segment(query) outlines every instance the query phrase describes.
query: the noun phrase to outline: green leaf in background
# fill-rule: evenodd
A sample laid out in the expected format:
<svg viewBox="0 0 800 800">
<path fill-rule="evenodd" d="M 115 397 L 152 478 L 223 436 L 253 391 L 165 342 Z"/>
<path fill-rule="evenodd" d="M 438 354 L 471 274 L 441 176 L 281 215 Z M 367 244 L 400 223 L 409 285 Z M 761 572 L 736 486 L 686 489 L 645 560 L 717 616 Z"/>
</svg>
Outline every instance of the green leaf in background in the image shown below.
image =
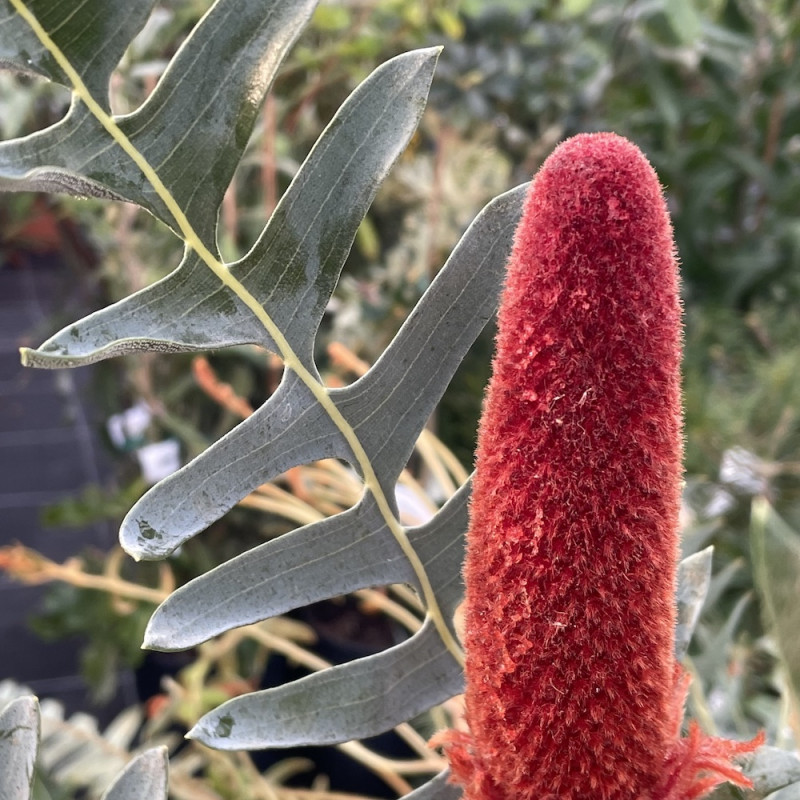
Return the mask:
<svg viewBox="0 0 800 800">
<path fill-rule="evenodd" d="M 772 507 L 766 498 L 759 497 L 753 500 L 751 522 L 751 543 L 756 584 L 762 598 L 766 621 L 774 636 L 789 686 L 795 716 L 800 710 L 800 601 L 800 535 L 789 527 Z"/>
<path fill-rule="evenodd" d="M 562 10 L 565 15 L 569 17 L 576 17 L 586 13 L 590 9 L 594 2 L 594 0 L 562 0 Z"/>
<path fill-rule="evenodd" d="M 664 12 L 673 31 L 682 44 L 689 46 L 695 44 L 702 34 L 701 23 L 701 18 L 693 0 L 664 0 Z"/>
<path fill-rule="evenodd" d="M 0 796 L 5 800 L 28 800 L 33 782 L 40 724 L 38 701 L 33 697 L 22 697 L 13 701 L 0 712 L 0 779 L 2 783 Z"/>
<path fill-rule="evenodd" d="M 346 29 L 351 23 L 351 14 L 347 8 L 339 5 L 323 5 L 316 9 L 313 16 L 313 24 L 318 30 L 325 31 L 340 31 Z"/>
<path fill-rule="evenodd" d="M 103 795 L 102 800 L 167 800 L 168 792 L 168 762 L 167 751 L 165 747 L 159 747 L 143 752 L 131 761 L 119 776 Z"/>
</svg>

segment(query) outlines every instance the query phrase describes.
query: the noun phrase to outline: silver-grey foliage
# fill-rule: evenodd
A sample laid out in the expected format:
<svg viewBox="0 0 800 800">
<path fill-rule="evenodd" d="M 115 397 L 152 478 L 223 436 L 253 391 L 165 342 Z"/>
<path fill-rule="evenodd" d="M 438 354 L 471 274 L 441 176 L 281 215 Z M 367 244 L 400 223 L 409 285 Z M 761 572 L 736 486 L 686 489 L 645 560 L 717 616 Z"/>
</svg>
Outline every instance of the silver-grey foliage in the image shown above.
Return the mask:
<svg viewBox="0 0 800 800">
<path fill-rule="evenodd" d="M 709 547 L 683 559 L 679 565 L 677 583 L 677 623 L 675 639 L 675 656 L 680 661 L 685 656 L 709 589 L 711 578 L 713 547 Z"/>
<path fill-rule="evenodd" d="M 2 781 L 0 796 L 5 800 L 25 800 L 29 798 L 34 776 L 34 767 L 39 736 L 39 712 L 37 699 L 29 696 L 16 699 L 0 711 L 0 774 Z"/>
<path fill-rule="evenodd" d="M 162 747 L 148 750 L 135 757 L 126 767 L 104 794 L 101 800 L 167 800 L 168 790 L 168 758 L 166 748 Z"/>
<path fill-rule="evenodd" d="M 448 783 L 449 775 L 449 770 L 440 774 L 417 789 L 409 794 L 405 796 L 404 800 L 459 800 L 462 794 L 461 789 L 453 784 Z"/>
<path fill-rule="evenodd" d="M 0 800 L 31 800 L 37 760 L 50 765 L 55 774 L 62 777 L 78 770 L 80 786 L 92 788 L 108 784 L 108 747 L 95 747 L 85 720 L 71 729 L 60 720 L 61 724 L 54 726 L 42 726 L 42 713 L 37 699 L 30 695 L 22 695 L 7 703 L 0 711 Z M 167 800 L 168 760 L 166 747 L 157 747 L 145 751 L 133 758 L 105 791 L 102 800 Z M 129 736 L 117 728 L 123 725 L 129 727 L 121 717 L 106 732 L 106 745 L 115 741 L 121 734 L 129 741 Z M 15 693 L 14 688 L 4 682 L 0 695 L 7 695 L 9 688 Z M 130 733 L 131 739 L 138 727 L 138 723 Z M 51 722 L 53 713 L 59 710 L 50 708 Z M 43 741 L 40 753 L 40 734 Z"/>
</svg>

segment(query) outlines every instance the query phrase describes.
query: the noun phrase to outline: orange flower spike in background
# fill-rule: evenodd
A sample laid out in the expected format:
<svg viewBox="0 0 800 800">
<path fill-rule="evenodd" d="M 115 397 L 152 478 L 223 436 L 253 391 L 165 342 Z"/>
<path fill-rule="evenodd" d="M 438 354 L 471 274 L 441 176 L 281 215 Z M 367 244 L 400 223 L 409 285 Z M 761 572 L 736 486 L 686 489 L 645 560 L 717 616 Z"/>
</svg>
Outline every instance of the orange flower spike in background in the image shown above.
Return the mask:
<svg viewBox="0 0 800 800">
<path fill-rule="evenodd" d="M 443 735 L 455 780 L 466 787 L 465 800 L 696 800 L 725 779 L 750 785 L 729 760 L 761 743 L 739 744 L 706 737 L 696 730 L 683 740 L 679 731 L 686 686 L 673 654 L 682 446 L 680 377 L 681 327 L 677 264 L 666 206 L 654 171 L 635 145 L 611 133 L 574 136 L 556 149 L 535 177 L 516 236 L 499 316 L 496 356 L 480 429 L 465 576 L 466 719 L 470 732 Z"/>
</svg>

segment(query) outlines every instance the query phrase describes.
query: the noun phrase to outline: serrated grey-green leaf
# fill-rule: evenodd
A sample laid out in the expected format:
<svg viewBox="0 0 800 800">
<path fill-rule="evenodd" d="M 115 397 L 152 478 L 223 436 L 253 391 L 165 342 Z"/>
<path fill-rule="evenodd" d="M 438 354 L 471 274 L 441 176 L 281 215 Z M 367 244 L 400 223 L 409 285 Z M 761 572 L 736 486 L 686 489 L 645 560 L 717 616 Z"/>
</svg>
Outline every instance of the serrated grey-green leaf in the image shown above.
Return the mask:
<svg viewBox="0 0 800 800">
<path fill-rule="evenodd" d="M 331 744 L 371 736 L 383 732 L 458 693 L 463 690 L 463 674 L 460 666 L 446 649 L 429 619 L 412 638 L 381 653 L 324 670 L 283 686 L 234 698 L 203 717 L 187 736 L 215 748 L 227 750 Z M 223 727 L 224 736 L 220 735 L 220 721 L 229 719 Z"/>
<path fill-rule="evenodd" d="M 179 50 L 148 100 L 136 112 L 115 118 L 121 130 L 152 165 L 205 244 L 214 251 L 217 215 L 225 192 L 242 155 L 264 97 L 282 61 L 312 12 L 317 0 L 218 0 Z M 127 200 L 145 208 L 167 224 L 175 227 L 171 214 L 136 165 L 78 99 L 64 120 L 37 134 L 0 144 L 0 189 L 7 191 L 63 191 L 81 196 L 104 196 Z M 61 0 L 57 3 L 39 0 L 30 5 L 46 29 L 54 28 L 56 43 L 64 40 L 65 54 L 81 75 L 95 100 L 107 110 L 108 82 L 113 69 L 150 10 L 151 0 L 125 3 L 109 0 Z M 15 30 L 26 24 L 16 15 L 9 18 Z M 20 32 L 24 42 L 34 34 L 29 28 Z M 3 36 L 4 48 L 16 47 Z M 67 80 L 55 69 L 59 83 Z"/>
<path fill-rule="evenodd" d="M 378 68 L 348 99 L 321 137 L 287 191 L 252 251 L 229 270 L 265 309 L 307 368 L 313 369 L 313 342 L 321 319 L 360 224 L 379 185 L 415 130 L 431 81 L 439 49 L 431 48 L 401 55 Z M 152 350 L 193 351 L 251 343 L 278 350 L 268 333 L 239 297 L 223 286 L 193 252 L 188 251 L 177 270 L 163 280 L 55 334 L 36 351 L 26 353 L 27 362 L 35 367 L 78 366 L 121 354 Z M 78 339 L 71 334 L 73 326 L 81 333 Z M 199 183 L 192 181 L 192 192 L 197 190 Z"/>
</svg>

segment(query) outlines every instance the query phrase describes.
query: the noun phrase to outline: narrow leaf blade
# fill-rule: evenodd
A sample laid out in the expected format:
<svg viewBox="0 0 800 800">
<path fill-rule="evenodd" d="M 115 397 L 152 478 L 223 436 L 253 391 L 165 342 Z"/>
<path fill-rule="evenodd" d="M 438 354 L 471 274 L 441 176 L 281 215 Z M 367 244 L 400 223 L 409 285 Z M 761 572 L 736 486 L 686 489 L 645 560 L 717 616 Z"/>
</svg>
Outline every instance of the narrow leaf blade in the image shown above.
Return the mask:
<svg viewBox="0 0 800 800">
<path fill-rule="evenodd" d="M 251 134 L 264 99 L 286 55 L 309 20 L 318 0 L 217 0 L 178 51 L 150 97 L 137 112 L 120 119 L 120 127 L 158 173 L 206 246 L 214 247 L 218 210 Z M 132 187 L 138 202 L 170 225 L 172 219 L 151 186 Z M 108 171 L 111 164 L 97 166 Z M 132 165 L 124 163 L 130 173 Z"/>
<path fill-rule="evenodd" d="M 414 574 L 371 497 L 367 496 L 354 509 L 293 531 L 257 547 L 198 577 L 177 590 L 158 607 L 151 618 L 145 635 L 144 646 L 151 649 L 174 650 L 188 648 L 224 631 L 278 615 L 299 607 L 366 587 L 397 582 L 414 583 Z"/>
<path fill-rule="evenodd" d="M 120 532 L 120 540 L 125 550 L 136 559 L 160 559 L 220 517 L 251 491 L 293 466 L 328 457 L 353 458 L 346 441 L 308 389 L 291 373 L 286 373 L 278 390 L 260 409 L 193 461 L 155 486 L 135 504 L 123 521 Z"/>
<path fill-rule="evenodd" d="M 167 800 L 168 788 L 168 758 L 166 746 L 148 750 L 133 759 L 104 794 L 102 800 Z"/>
<path fill-rule="evenodd" d="M 360 224 L 380 184 L 416 129 L 427 95 L 439 50 L 431 48 L 401 55 L 381 66 L 355 90 L 326 129 L 287 191 L 252 251 L 242 260 L 230 266 L 231 273 L 260 302 L 307 368 L 313 369 L 312 350 L 317 328 Z M 173 352 L 202 350 L 248 343 L 260 344 L 277 353 L 278 347 L 238 296 L 221 285 L 194 253 L 188 252 L 176 271 L 163 280 L 58 332 L 37 350 L 23 353 L 28 366 L 57 368 L 83 365 L 118 355 L 149 350 Z"/>
<path fill-rule="evenodd" d="M 675 654 L 678 661 L 682 660 L 686 654 L 710 586 L 713 554 L 713 545 L 682 560 L 678 568 L 677 585 L 677 604 L 678 608 L 675 641 Z"/>
<path fill-rule="evenodd" d="M 742 766 L 742 771 L 753 782 L 754 790 L 762 796 L 796 783 L 800 782 L 800 758 L 795 754 L 775 747 L 763 746 L 747 757 Z"/>
<path fill-rule="evenodd" d="M 177 270 L 162 280 L 61 330 L 35 350 L 22 349 L 22 361 L 25 366 L 53 369 L 83 366 L 118 356 L 147 351 L 166 353 L 195 352 L 247 342 L 258 343 L 264 339 L 264 330 L 238 297 L 226 289 L 193 251 L 187 251 Z"/>
<path fill-rule="evenodd" d="M 372 736 L 385 731 L 460 692 L 463 686 L 462 669 L 444 646 L 433 625 L 428 621 L 419 632 L 406 641 L 379 654 L 327 669 L 280 687 L 234 698 L 203 717 L 187 735 L 215 748 L 226 750 L 330 744 Z"/>
<path fill-rule="evenodd" d="M 448 782 L 450 774 L 448 769 L 412 792 L 404 796 L 401 800 L 459 800 L 462 796 L 462 789 L 459 787 Z"/>
<path fill-rule="evenodd" d="M 2 776 L 2 797 L 6 800 L 28 800 L 32 785 L 40 731 L 40 719 L 38 701 L 33 697 L 20 697 L 9 704 L 0 714 L 0 776 Z"/>
<path fill-rule="evenodd" d="M 756 584 L 763 601 L 766 620 L 774 635 L 782 663 L 786 672 L 796 714 L 800 708 L 800 607 L 797 600 L 800 589 L 800 536 L 787 525 L 765 498 L 760 497 L 753 500 L 751 523 L 751 538 Z"/>
</svg>

